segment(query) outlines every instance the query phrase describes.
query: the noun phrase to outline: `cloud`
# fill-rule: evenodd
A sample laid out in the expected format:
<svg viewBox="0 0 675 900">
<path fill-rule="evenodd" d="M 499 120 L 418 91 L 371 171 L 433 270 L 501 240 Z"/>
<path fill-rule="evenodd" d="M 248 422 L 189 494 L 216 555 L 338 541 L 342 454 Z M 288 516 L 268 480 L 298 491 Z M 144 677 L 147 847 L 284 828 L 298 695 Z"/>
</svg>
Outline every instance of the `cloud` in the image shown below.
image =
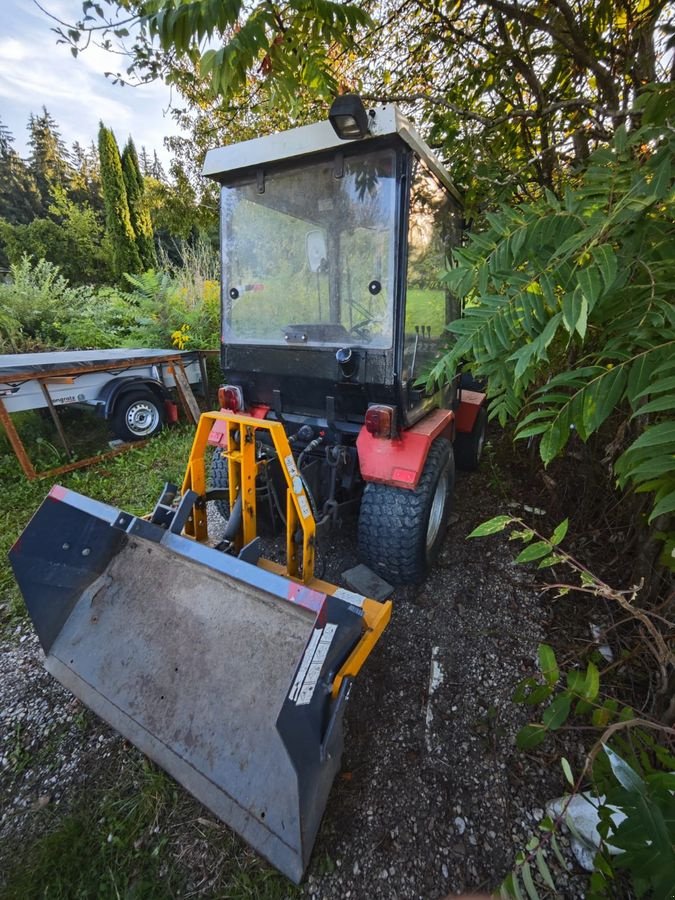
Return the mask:
<svg viewBox="0 0 675 900">
<path fill-rule="evenodd" d="M 163 114 L 170 102 L 169 88 L 161 83 L 132 87 L 114 85 L 103 73 L 124 69 L 123 57 L 92 46 L 75 60 L 66 46 L 56 44 L 57 37 L 51 29 L 50 21 L 34 5 L 22 0 L 2 0 L 5 26 L 0 41 L 0 115 L 15 135 L 17 151 L 25 153 L 26 125 L 30 112 L 37 113 L 45 105 L 56 121 L 67 145 L 77 140 L 85 145 L 96 139 L 100 119 L 113 128 L 120 144 L 131 134 L 139 147 L 143 145 L 151 152 L 154 148 L 165 161 L 169 158 L 162 144 L 162 137 L 179 133 L 172 116 Z M 61 19 L 73 21 L 81 10 L 78 0 L 51 1 L 46 7 Z"/>
</svg>

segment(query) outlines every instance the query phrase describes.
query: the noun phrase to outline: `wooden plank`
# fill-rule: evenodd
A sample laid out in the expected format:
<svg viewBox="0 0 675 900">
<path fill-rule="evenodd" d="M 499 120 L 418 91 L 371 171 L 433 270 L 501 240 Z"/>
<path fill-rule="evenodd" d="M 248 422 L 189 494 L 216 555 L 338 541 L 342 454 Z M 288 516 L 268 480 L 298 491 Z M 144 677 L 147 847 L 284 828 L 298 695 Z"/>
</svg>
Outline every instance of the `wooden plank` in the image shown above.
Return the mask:
<svg viewBox="0 0 675 900">
<path fill-rule="evenodd" d="M 170 368 L 174 377 L 178 394 L 187 417 L 196 425 L 199 421 L 200 413 L 199 407 L 193 393 L 184 368 L 182 360 L 178 359 Z"/>
<path fill-rule="evenodd" d="M 37 379 L 41 389 L 51 416 L 62 444 L 67 454 L 72 458 L 74 455 L 68 443 L 62 424 L 54 406 L 48 389 L 41 377 Z"/>
</svg>

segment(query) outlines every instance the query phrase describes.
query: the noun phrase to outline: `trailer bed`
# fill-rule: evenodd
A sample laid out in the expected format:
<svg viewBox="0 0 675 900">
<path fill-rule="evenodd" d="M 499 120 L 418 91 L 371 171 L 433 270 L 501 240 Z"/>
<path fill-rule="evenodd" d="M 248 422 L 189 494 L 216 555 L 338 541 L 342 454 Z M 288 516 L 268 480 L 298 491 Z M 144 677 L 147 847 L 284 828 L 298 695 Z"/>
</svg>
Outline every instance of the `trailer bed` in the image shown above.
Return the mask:
<svg viewBox="0 0 675 900">
<path fill-rule="evenodd" d="M 18 377 L 22 379 L 32 376 L 51 373 L 68 369 L 73 371 L 77 370 L 104 366 L 108 364 L 117 368 L 121 363 L 128 362 L 132 365 L 136 365 L 145 360 L 159 362 L 168 358 L 182 357 L 185 361 L 196 356 L 194 351 L 184 351 L 160 349 L 123 349 L 57 351 L 0 355 L 0 381 L 6 376 Z"/>
</svg>

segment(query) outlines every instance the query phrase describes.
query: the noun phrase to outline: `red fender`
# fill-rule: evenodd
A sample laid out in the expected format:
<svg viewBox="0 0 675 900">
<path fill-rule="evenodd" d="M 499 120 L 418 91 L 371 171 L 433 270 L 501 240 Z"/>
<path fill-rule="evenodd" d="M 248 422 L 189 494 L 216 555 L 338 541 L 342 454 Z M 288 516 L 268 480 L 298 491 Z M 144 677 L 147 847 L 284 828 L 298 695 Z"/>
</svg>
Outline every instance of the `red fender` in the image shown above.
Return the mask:
<svg viewBox="0 0 675 900">
<path fill-rule="evenodd" d="M 388 439 L 375 437 L 368 432 L 364 426 L 359 433 L 356 443 L 361 474 L 365 481 L 381 483 L 412 490 L 416 488 L 422 473 L 431 444 L 439 436 L 452 440 L 454 436 L 455 416 L 454 411 L 437 409 L 429 414 L 409 429 L 402 431 L 396 439 Z"/>
<path fill-rule="evenodd" d="M 470 433 L 473 429 L 477 417 L 480 410 L 484 405 L 486 400 L 486 395 L 480 392 L 461 389 L 460 402 L 456 412 L 456 429 L 458 433 Z"/>
</svg>

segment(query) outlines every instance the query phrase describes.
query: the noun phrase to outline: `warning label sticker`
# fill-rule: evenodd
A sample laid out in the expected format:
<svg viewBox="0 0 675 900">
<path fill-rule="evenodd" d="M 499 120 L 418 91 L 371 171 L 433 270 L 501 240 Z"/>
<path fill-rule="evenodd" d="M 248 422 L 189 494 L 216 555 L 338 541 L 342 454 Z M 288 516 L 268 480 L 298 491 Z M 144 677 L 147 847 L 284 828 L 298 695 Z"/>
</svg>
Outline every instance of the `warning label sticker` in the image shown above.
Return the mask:
<svg viewBox="0 0 675 900">
<path fill-rule="evenodd" d="M 302 516 L 305 519 L 309 517 L 311 513 L 311 510 L 308 501 L 304 493 L 298 496 L 298 502 Z"/>
<path fill-rule="evenodd" d="M 305 705 L 309 704 L 313 696 L 327 655 L 337 628 L 336 624 L 328 624 L 323 628 L 315 629 L 303 656 L 299 669 L 289 695 L 289 699 L 297 705 Z"/>
<path fill-rule="evenodd" d="M 286 468 L 292 479 L 299 474 L 298 473 L 292 454 L 286 456 L 284 460 Z"/>
<path fill-rule="evenodd" d="M 362 607 L 365 599 L 365 597 L 343 588 L 338 588 L 333 594 L 333 596 L 343 600 L 350 604 L 358 607 Z"/>
</svg>

